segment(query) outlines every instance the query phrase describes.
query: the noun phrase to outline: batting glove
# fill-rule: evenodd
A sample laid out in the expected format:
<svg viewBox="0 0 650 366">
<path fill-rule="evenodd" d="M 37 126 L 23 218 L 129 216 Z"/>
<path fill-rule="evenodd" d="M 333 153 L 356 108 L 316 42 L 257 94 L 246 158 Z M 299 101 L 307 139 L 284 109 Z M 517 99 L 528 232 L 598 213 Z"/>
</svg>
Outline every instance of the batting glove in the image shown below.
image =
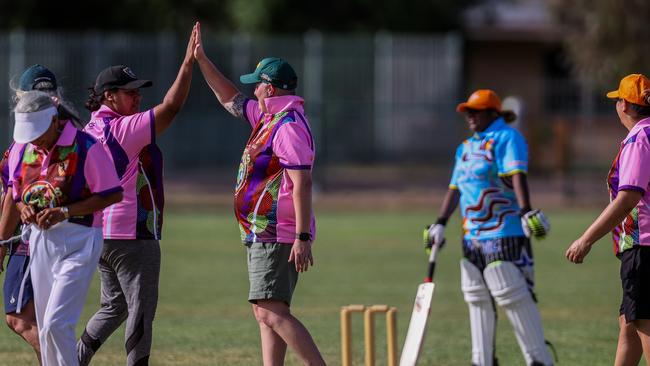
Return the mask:
<svg viewBox="0 0 650 366">
<path fill-rule="evenodd" d="M 546 216 L 539 210 L 531 210 L 521 216 L 521 220 L 522 228 L 526 237 L 530 238 L 531 236 L 537 239 L 543 239 L 547 235 L 550 230 L 550 223 Z"/>
<path fill-rule="evenodd" d="M 423 239 L 426 253 L 429 255 L 433 245 L 438 245 L 440 249 L 445 243 L 445 238 L 444 233 L 445 229 L 445 225 L 440 223 L 440 219 L 436 224 L 430 225 L 426 227 L 423 233 Z"/>
</svg>

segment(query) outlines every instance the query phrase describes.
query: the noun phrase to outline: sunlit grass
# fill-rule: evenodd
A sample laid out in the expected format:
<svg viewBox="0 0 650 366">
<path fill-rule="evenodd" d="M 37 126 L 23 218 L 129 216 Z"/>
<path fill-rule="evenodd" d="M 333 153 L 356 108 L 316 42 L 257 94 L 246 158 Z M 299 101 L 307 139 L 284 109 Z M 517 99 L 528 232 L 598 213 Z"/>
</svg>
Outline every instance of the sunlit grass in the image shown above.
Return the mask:
<svg viewBox="0 0 650 366">
<path fill-rule="evenodd" d="M 171 210 L 167 213 L 164 232 L 160 299 L 154 329 L 155 333 L 151 365 L 261 365 L 258 330 L 246 299 L 248 288 L 244 251 L 231 212 L 180 213 Z M 293 311 L 308 327 L 329 364 L 340 364 L 339 308 L 347 304 L 386 304 L 399 307 L 398 321 L 400 348 L 404 337 L 416 288 L 424 276 L 426 260 L 420 240 L 423 226 L 433 220 L 431 215 L 420 212 L 397 211 L 385 213 L 360 210 L 356 212 L 318 212 L 318 239 L 314 247 L 316 266 L 300 278 L 293 304 Z M 584 264 L 577 266 L 565 261 L 563 252 L 595 216 L 594 212 L 550 212 L 554 232 L 545 240 L 534 244 L 538 298 L 547 337 L 557 347 L 560 365 L 612 365 L 617 335 L 617 318 L 620 295 L 617 259 L 612 255 L 609 238 L 597 245 Z M 435 281 L 437 285 L 421 364 L 466 365 L 470 364 L 470 341 L 467 309 L 460 290 L 458 262 L 461 256 L 457 235 L 458 221 L 454 219 L 448 226 L 448 244 L 440 254 Z M 0 365 L 31 365 L 35 360 L 29 347 L 9 330 L 0 331 Z M 522 365 L 523 360 L 505 313 L 499 312 L 497 353 L 502 365 Z M 124 364 L 123 327 L 98 351 L 93 364 L 99 366 Z M 94 310 L 98 308 L 99 288 L 96 277 L 78 328 L 79 334 Z M 377 361 L 385 365 L 384 323 L 377 319 Z M 362 365 L 361 318 L 355 318 L 355 361 Z M 289 351 L 286 364 L 299 365 L 298 359 Z"/>
</svg>

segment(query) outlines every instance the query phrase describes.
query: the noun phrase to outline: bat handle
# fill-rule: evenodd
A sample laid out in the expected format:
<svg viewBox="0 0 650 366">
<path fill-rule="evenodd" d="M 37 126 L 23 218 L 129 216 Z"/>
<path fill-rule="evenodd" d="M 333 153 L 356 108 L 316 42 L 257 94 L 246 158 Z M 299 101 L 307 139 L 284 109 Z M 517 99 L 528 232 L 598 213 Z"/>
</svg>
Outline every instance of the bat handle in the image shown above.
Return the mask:
<svg viewBox="0 0 650 366">
<path fill-rule="evenodd" d="M 427 277 L 426 277 L 424 282 L 430 283 L 433 279 L 433 276 L 435 268 L 437 254 L 440 245 L 433 245 L 431 249 L 431 251 L 428 262 L 428 268 Z"/>
</svg>

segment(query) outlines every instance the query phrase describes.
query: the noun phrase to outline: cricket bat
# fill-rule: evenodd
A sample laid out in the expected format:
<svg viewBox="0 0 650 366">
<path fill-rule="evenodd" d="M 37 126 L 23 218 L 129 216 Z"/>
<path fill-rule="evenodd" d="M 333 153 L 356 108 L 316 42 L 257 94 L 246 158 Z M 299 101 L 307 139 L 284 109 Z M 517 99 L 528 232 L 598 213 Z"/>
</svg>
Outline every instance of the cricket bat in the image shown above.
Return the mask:
<svg viewBox="0 0 650 366">
<path fill-rule="evenodd" d="M 424 339 L 425 332 L 435 285 L 432 281 L 435 268 L 435 262 L 437 253 L 440 245 L 433 245 L 429 256 L 427 276 L 422 284 L 419 284 L 405 342 L 403 347 L 399 365 L 402 366 L 412 366 L 416 365 Z"/>
</svg>

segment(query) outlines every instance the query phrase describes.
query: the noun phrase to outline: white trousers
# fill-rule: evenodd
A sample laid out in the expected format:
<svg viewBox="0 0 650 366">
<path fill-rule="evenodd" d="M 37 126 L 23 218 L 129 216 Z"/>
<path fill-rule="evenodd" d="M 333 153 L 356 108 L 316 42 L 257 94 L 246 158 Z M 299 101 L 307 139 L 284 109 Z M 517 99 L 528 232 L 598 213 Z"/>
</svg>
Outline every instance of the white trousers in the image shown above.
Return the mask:
<svg viewBox="0 0 650 366">
<path fill-rule="evenodd" d="M 42 230 L 33 225 L 30 237 L 31 275 L 34 292 L 34 300 L 43 366 L 78 366 L 75 327 L 79 319 L 87 294 L 89 286 L 98 263 L 103 241 L 101 228 L 92 228 L 64 221 L 47 230 Z"/>
</svg>

